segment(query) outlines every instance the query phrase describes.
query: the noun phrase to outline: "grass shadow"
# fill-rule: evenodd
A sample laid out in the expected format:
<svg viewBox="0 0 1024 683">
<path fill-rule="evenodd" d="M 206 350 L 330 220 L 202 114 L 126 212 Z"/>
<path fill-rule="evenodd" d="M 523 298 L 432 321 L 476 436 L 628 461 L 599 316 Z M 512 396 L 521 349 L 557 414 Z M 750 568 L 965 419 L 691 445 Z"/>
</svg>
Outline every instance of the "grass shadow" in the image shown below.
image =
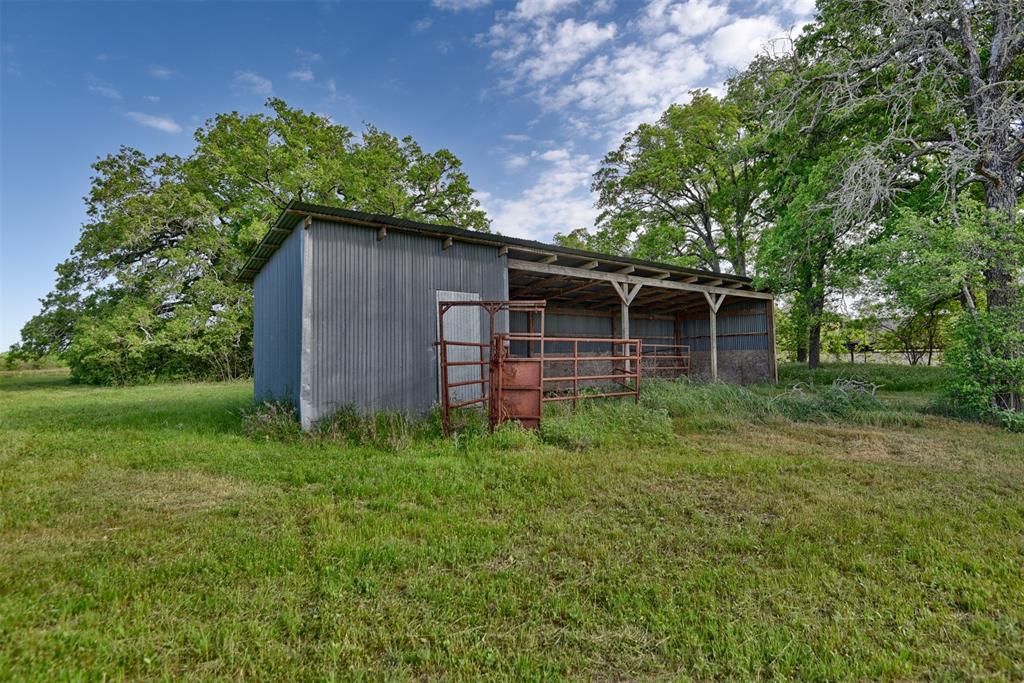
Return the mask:
<svg viewBox="0 0 1024 683">
<path fill-rule="evenodd" d="M 65 368 L 57 369 L 0 371 L 0 393 L 40 390 L 72 385 L 69 371 Z"/>
</svg>

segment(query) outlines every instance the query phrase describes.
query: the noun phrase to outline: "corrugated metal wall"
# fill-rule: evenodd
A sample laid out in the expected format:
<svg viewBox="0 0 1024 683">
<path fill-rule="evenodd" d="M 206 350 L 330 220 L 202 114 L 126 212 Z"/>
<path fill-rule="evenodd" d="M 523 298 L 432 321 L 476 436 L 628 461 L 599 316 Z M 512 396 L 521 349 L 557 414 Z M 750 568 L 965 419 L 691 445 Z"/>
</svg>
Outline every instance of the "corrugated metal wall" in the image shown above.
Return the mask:
<svg viewBox="0 0 1024 683">
<path fill-rule="evenodd" d="M 299 398 L 302 318 L 302 248 L 303 230 L 299 228 L 292 232 L 257 275 L 254 282 L 254 393 L 256 401 L 275 400 L 287 401 L 297 406 Z"/>
<path fill-rule="evenodd" d="M 723 305 L 719 311 L 717 322 L 718 351 L 730 351 L 768 350 L 769 344 L 767 311 L 765 302 L 760 300 L 750 300 Z M 698 316 L 681 320 L 681 343 L 690 345 L 691 351 L 709 351 L 710 347 L 708 314 Z"/>
<path fill-rule="evenodd" d="M 311 420 L 319 419 L 347 405 L 376 410 L 395 410 L 413 414 L 425 412 L 438 401 L 438 372 L 435 347 L 437 318 L 436 290 L 479 293 L 481 300 L 508 298 L 506 257 L 500 256 L 496 247 L 455 242 L 447 251 L 442 249 L 442 240 L 393 230 L 380 242 L 374 229 L 315 220 L 308 232 L 312 240 L 312 295 Z"/>
<path fill-rule="evenodd" d="M 674 338 L 674 320 L 658 319 L 648 319 L 635 315 L 631 315 L 630 322 L 630 336 L 640 338 L 646 341 L 650 341 L 654 343 L 671 344 Z"/>
</svg>

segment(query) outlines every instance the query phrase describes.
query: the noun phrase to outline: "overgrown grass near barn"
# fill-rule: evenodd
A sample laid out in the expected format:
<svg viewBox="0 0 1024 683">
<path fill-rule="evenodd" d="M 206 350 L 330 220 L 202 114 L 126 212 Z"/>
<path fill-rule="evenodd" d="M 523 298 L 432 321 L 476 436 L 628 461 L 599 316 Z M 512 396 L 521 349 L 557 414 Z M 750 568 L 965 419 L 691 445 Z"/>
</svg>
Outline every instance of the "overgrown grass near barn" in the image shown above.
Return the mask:
<svg viewBox="0 0 1024 683">
<path fill-rule="evenodd" d="M 800 388 L 663 385 L 648 387 L 642 404 L 595 402 L 577 414 L 552 412 L 539 435 L 506 428 L 491 436 L 471 429 L 448 441 L 437 436 L 435 423 L 410 425 L 389 417 L 370 423 L 345 414 L 314 436 L 296 435 L 281 417 L 250 413 L 250 384 L 175 384 L 116 389 L 71 386 L 62 372 L 7 373 L 0 380 L 0 679 L 173 678 L 588 678 L 1024 679 L 1024 441 L 1020 435 L 925 414 L 931 380 L 885 387 L 871 399 L 836 384 L 828 371 Z"/>
</svg>

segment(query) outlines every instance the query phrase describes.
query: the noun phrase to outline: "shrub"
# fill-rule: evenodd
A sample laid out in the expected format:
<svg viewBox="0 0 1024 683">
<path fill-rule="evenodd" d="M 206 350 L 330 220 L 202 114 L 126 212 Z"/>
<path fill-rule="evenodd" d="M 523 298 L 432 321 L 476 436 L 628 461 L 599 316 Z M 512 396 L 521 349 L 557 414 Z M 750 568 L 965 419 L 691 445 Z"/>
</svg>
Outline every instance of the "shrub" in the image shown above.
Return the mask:
<svg viewBox="0 0 1024 683">
<path fill-rule="evenodd" d="M 67 364 L 58 356 L 53 354 L 37 357 L 26 354 L 22 354 L 14 351 L 0 353 L 0 368 L 7 370 L 21 371 L 22 370 L 46 370 L 66 368 Z"/>
<path fill-rule="evenodd" d="M 944 355 L 953 375 L 945 390 L 951 412 L 958 417 L 992 421 L 1013 429 L 1023 420 L 1021 398 L 1024 393 L 1024 337 L 1018 316 L 988 311 L 973 316 L 963 315 L 954 325 L 952 335 L 954 342 Z"/>
</svg>

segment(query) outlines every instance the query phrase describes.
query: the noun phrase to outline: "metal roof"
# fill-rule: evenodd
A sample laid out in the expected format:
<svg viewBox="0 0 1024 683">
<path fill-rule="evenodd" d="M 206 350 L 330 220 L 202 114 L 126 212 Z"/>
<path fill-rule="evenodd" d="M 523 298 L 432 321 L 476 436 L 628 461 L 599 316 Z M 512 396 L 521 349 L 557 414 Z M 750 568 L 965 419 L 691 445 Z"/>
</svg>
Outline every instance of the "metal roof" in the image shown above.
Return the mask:
<svg viewBox="0 0 1024 683">
<path fill-rule="evenodd" d="M 242 282 L 252 282 L 257 274 L 295 227 L 307 217 L 379 229 L 383 228 L 451 239 L 455 241 L 490 245 L 534 256 L 566 257 L 587 261 L 595 261 L 608 266 L 632 266 L 651 272 L 719 280 L 730 283 L 739 289 L 752 290 L 751 278 L 736 275 L 682 267 L 624 256 L 606 254 L 484 232 L 467 230 L 450 226 L 421 223 L 393 217 L 314 204 L 292 201 L 284 208 L 274 224 L 259 243 L 243 266 L 238 278 Z"/>
</svg>

